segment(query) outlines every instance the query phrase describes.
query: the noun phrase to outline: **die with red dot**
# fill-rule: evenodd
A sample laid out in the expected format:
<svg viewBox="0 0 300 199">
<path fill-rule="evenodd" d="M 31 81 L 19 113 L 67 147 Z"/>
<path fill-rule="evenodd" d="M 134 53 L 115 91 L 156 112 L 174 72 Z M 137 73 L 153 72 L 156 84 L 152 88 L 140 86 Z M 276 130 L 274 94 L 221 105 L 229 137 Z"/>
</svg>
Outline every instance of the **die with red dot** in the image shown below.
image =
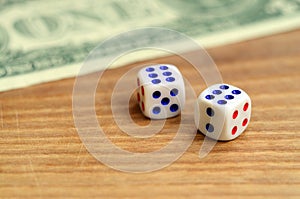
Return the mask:
<svg viewBox="0 0 300 199">
<path fill-rule="evenodd" d="M 139 104 L 141 110 L 146 117 L 153 119 L 164 119 L 168 118 L 173 117 L 179 114 L 183 108 L 185 101 L 185 91 L 183 78 L 180 72 L 176 66 L 168 64 L 158 64 L 145 67 L 140 70 L 137 75 L 137 83 L 138 87 L 137 96 L 137 100 Z"/>
<path fill-rule="evenodd" d="M 216 84 L 209 87 L 200 94 L 197 100 L 195 112 L 195 122 L 199 130 L 205 135 L 214 139 L 221 140 L 225 141 L 234 139 L 244 132 L 248 125 L 250 120 L 251 114 L 251 100 L 247 93 L 241 89 L 231 85 L 225 84 Z"/>
</svg>

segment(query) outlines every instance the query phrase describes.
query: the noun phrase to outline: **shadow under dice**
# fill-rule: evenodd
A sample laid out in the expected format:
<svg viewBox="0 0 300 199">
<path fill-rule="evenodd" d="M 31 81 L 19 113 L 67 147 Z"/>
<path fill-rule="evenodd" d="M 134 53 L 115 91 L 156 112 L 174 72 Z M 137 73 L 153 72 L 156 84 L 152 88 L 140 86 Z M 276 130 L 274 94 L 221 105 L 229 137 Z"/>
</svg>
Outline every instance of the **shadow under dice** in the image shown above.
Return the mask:
<svg viewBox="0 0 300 199">
<path fill-rule="evenodd" d="M 231 140 L 239 136 L 245 130 L 249 123 L 251 115 L 251 100 L 249 96 L 242 89 L 235 87 L 231 85 L 223 84 L 216 84 L 209 87 L 201 93 L 197 100 L 195 112 L 195 122 L 199 130 L 204 134 L 214 139 L 221 140 Z"/>
<path fill-rule="evenodd" d="M 146 117 L 153 119 L 163 119 L 173 117 L 179 114 L 183 108 L 185 101 L 185 94 L 184 83 L 183 78 L 180 72 L 174 65 L 164 64 L 160 64 L 158 65 L 152 65 L 141 69 L 138 73 L 137 78 L 137 82 L 138 86 L 137 99 L 140 106 L 141 110 Z"/>
</svg>

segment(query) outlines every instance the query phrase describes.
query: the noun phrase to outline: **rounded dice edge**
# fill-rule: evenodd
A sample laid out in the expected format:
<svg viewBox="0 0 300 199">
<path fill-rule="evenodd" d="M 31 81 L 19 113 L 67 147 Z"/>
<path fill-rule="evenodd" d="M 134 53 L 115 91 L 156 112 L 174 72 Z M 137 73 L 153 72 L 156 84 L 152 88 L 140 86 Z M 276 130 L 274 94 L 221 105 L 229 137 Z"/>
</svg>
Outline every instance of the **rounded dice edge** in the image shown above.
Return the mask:
<svg viewBox="0 0 300 199">
<path fill-rule="evenodd" d="M 213 139 L 221 141 L 228 141 L 232 140 L 236 138 L 244 132 L 247 128 L 250 122 L 251 116 L 252 104 L 250 96 L 242 89 L 229 84 L 223 83 L 219 84 L 216 84 L 212 85 L 201 92 L 195 104 L 195 110 L 194 119 L 198 130 L 205 135 Z M 225 85 L 229 86 L 229 88 L 223 90 L 227 90 L 231 91 L 235 89 L 241 91 L 242 96 L 246 97 L 249 104 L 248 110 L 246 110 L 250 112 L 247 115 L 248 122 L 244 127 L 241 132 L 238 133 L 233 136 L 229 136 L 224 133 L 224 131 L 229 129 L 231 127 L 226 127 L 226 123 L 224 123 L 223 129 L 219 137 L 218 138 L 218 134 L 208 132 L 206 129 L 203 129 L 203 123 L 201 128 L 199 128 L 201 124 L 200 123 L 201 118 L 200 120 L 201 115 L 200 111 L 197 114 L 196 112 L 197 108 L 199 111 L 200 107 L 199 103 L 204 103 L 200 100 L 205 100 L 205 103 L 208 104 L 214 105 L 214 99 L 209 100 L 209 99 L 205 99 L 205 97 L 206 95 L 211 94 L 213 90 L 220 88 L 221 85 Z M 225 117 L 228 117 L 227 113 L 226 115 L 225 113 Z"/>
</svg>

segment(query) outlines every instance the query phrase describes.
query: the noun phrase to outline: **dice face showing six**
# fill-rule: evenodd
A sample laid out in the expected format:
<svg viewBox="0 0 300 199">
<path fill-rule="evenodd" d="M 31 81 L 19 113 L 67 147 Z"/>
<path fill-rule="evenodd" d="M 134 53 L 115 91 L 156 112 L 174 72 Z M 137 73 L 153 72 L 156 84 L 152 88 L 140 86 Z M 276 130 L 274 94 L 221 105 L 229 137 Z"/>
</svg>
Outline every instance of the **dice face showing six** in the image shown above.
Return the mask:
<svg viewBox="0 0 300 199">
<path fill-rule="evenodd" d="M 137 95 L 137 99 L 141 110 L 146 117 L 153 119 L 163 119 L 173 117 L 179 114 L 183 108 L 185 101 L 185 91 L 183 78 L 180 72 L 174 65 L 166 64 L 159 64 L 157 65 L 153 65 L 143 68 L 138 72 L 137 79 L 138 88 Z"/>
<path fill-rule="evenodd" d="M 231 140 L 237 137 L 245 130 L 249 123 L 251 114 L 251 101 L 249 96 L 242 89 L 226 84 L 216 84 L 209 87 L 201 93 L 197 100 L 195 111 L 195 122 L 199 130 L 204 134 L 214 139 L 226 141 L 227 140 Z"/>
<path fill-rule="evenodd" d="M 241 89 L 231 85 L 225 84 L 216 84 L 206 88 L 199 96 L 195 108 L 195 122 L 198 129 L 204 134 L 214 139 L 226 141 L 231 140 L 239 136 L 247 127 L 250 121 L 251 113 L 251 100 L 247 93 Z M 138 72 L 137 79 L 138 88 L 137 93 L 137 100 L 141 110 L 146 117 L 153 119 L 164 119 L 176 116 L 180 113 L 184 106 L 185 100 L 185 88 L 183 78 L 179 70 L 174 65 L 166 64 L 158 64 L 145 67 Z"/>
</svg>

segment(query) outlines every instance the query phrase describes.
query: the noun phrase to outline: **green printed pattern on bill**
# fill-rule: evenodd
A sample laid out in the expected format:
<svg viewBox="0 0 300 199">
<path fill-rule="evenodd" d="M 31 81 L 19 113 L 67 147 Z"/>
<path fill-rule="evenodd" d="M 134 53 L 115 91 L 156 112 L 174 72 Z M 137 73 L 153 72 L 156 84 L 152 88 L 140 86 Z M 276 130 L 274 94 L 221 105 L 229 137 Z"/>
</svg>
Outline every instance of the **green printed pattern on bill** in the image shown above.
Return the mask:
<svg viewBox="0 0 300 199">
<path fill-rule="evenodd" d="M 21 0 L 17 1 L 3 0 L 0 3 L 0 91 L 18 88 L 42 82 L 51 81 L 76 75 L 81 64 L 90 51 L 102 41 L 117 33 L 143 27 L 161 27 L 173 29 L 187 35 L 206 47 L 216 46 L 293 29 L 300 26 L 300 0 L 246 0 L 242 1 L 236 0 L 192 0 L 188 1 L 176 0 L 155 0 L 151 1 L 129 0 L 113 0 L 109 1 L 81 0 L 73 1 L 69 0 L 37 1 Z M 163 35 L 156 35 L 150 42 L 157 42 L 176 43 L 176 38 L 169 38 Z M 108 56 L 118 52 L 122 46 L 116 45 L 108 47 L 101 56 Z M 126 62 L 132 62 L 150 57 L 132 57 Z M 128 46 L 140 41 L 128 41 Z"/>
</svg>

